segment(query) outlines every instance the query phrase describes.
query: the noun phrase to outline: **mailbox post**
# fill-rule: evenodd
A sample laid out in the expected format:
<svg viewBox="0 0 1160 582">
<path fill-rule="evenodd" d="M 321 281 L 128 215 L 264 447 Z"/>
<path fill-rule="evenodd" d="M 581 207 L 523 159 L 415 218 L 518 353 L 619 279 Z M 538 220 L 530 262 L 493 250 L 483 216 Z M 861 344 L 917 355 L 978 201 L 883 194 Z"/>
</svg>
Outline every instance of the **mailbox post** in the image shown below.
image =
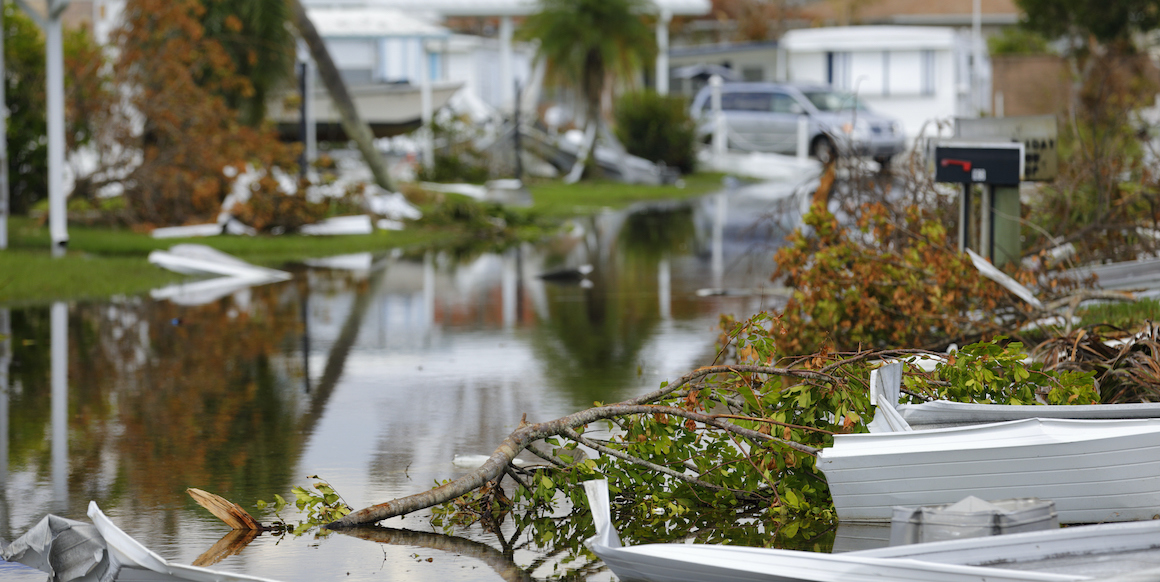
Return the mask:
<svg viewBox="0 0 1160 582">
<path fill-rule="evenodd" d="M 981 143 L 952 141 L 936 144 L 934 159 L 936 182 L 959 183 L 963 185 L 960 207 L 958 240 L 960 251 L 969 246 L 968 230 L 972 223 L 971 217 L 973 185 L 983 185 L 978 252 L 997 266 L 1021 259 L 1019 185 L 1024 172 L 1024 144 L 1016 142 Z"/>
</svg>

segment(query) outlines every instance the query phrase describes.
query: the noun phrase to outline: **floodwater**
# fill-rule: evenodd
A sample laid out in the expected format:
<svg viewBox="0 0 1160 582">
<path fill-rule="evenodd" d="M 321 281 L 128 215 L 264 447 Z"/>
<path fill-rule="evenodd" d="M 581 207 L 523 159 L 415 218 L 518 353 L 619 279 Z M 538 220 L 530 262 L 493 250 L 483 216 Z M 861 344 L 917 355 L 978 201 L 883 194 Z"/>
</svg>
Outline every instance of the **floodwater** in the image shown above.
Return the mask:
<svg viewBox="0 0 1160 582">
<path fill-rule="evenodd" d="M 578 221 L 567 236 L 494 254 L 458 257 L 443 253 L 360 255 L 288 266 L 294 280 L 221 294 L 185 294 L 162 300 L 140 297 L 0 310 L 0 539 L 14 540 L 48 512 L 82 520 L 93 499 L 117 525 L 167 559 L 192 564 L 228 531 L 184 493 L 188 486 L 210 490 L 253 510 L 263 522 L 274 518 L 252 506 L 321 476 L 356 508 L 421 491 L 467 471 L 455 456 L 486 455 L 525 417 L 531 422 L 554 419 L 600 401 L 611 402 L 637 395 L 713 359 L 719 313 L 747 314 L 781 301 L 769 279 L 773 253 L 798 211 L 789 186 L 764 184 L 733 188 L 691 203 L 644 207 Z M 562 562 L 547 540 L 512 545 L 475 525 L 443 536 L 422 513 L 386 521 L 367 540 L 348 535 L 280 537 L 264 534 L 214 567 L 282 580 L 532 580 L 563 576 L 597 580 L 612 576 L 598 563 Z M 594 269 L 584 280 L 544 281 L 540 273 L 588 264 Z M 0 563 L 0 578 L 43 581 L 37 571 Z"/>
</svg>

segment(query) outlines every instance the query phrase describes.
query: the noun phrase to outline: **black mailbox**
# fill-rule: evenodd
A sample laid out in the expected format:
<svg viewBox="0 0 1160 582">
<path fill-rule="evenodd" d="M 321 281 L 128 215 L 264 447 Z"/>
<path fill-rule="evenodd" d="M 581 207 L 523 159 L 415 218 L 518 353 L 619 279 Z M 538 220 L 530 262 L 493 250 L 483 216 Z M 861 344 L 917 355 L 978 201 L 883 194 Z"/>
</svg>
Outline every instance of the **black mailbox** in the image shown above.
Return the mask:
<svg viewBox="0 0 1160 582">
<path fill-rule="evenodd" d="M 936 146 L 934 159 L 935 165 L 935 182 L 967 183 L 980 183 L 1000 185 L 1018 185 L 1022 178 L 1024 157 L 1022 143 L 974 144 L 952 144 L 944 143 Z"/>
</svg>

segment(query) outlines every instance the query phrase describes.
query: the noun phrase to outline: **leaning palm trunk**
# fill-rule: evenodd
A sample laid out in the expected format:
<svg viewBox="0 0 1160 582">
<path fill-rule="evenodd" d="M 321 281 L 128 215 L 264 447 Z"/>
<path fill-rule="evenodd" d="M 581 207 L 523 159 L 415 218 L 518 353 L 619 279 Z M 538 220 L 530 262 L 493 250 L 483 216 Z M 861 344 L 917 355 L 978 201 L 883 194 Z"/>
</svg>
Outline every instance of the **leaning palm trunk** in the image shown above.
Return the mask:
<svg viewBox="0 0 1160 582">
<path fill-rule="evenodd" d="M 600 138 L 602 117 L 601 113 L 601 99 L 604 87 L 605 68 L 603 58 L 598 50 L 590 50 L 587 56 L 583 84 L 583 91 L 586 103 L 588 122 L 595 133 L 593 138 L 587 143 L 588 151 L 584 153 L 585 163 L 585 173 L 589 178 L 601 177 L 602 173 L 596 159 L 596 145 Z"/>
<path fill-rule="evenodd" d="M 391 191 L 395 190 L 384 161 L 373 146 L 373 137 L 369 126 L 361 120 L 337 68 L 330 56 L 327 48 L 307 14 L 300 0 L 287 0 L 294 15 L 295 24 L 303 41 L 307 44 L 318 69 L 321 78 L 327 89 L 332 101 L 340 114 L 342 127 L 347 135 L 356 142 L 378 185 L 385 190 Z"/>
</svg>

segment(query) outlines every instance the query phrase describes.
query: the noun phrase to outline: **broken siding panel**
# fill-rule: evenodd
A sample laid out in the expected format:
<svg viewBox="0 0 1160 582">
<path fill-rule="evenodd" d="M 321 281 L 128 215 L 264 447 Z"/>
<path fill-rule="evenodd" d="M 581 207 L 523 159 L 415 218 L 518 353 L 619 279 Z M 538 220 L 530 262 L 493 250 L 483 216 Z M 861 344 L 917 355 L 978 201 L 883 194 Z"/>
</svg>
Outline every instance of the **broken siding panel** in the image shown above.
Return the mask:
<svg viewBox="0 0 1160 582">
<path fill-rule="evenodd" d="M 840 520 L 889 521 L 894 505 L 930 505 L 953 503 L 971 494 L 984 499 L 1035 497 L 1054 500 L 1062 523 L 1083 523 L 1151 519 L 1160 506 L 1160 420 L 1108 421 L 1030 420 L 986 426 L 870 435 L 838 435 L 833 446 L 818 455 L 818 466 L 826 475 Z"/>
</svg>

